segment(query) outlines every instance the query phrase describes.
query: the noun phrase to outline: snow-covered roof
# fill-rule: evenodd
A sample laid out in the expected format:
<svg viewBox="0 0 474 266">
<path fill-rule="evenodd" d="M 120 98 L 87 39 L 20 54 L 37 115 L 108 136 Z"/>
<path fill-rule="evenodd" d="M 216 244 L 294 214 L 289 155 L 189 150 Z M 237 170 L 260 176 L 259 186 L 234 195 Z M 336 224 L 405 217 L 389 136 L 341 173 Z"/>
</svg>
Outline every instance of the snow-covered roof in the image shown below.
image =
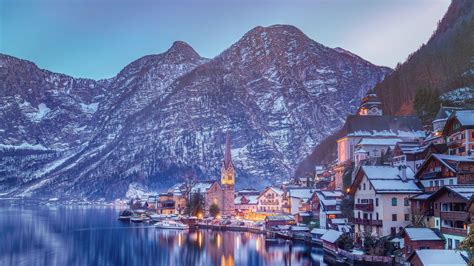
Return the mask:
<svg viewBox="0 0 474 266">
<path fill-rule="evenodd" d="M 362 145 L 360 146 L 367 145 L 386 146 L 395 146 L 397 143 L 403 141 L 399 138 L 362 138 L 360 142 L 356 145 Z"/>
<path fill-rule="evenodd" d="M 271 216 L 267 216 L 266 219 L 270 221 L 282 221 L 280 220 L 287 221 L 294 220 L 294 216 L 290 215 L 275 215 Z"/>
<path fill-rule="evenodd" d="M 325 198 L 330 197 L 342 197 L 343 195 L 341 191 L 337 190 L 330 191 L 328 190 L 324 190 L 320 192 Z"/>
<path fill-rule="evenodd" d="M 321 199 L 320 201 L 323 206 L 332 206 L 337 205 L 338 201 L 336 200 L 332 200 L 334 199 L 329 200 Z"/>
<path fill-rule="evenodd" d="M 335 219 L 331 219 L 331 223 L 334 224 L 345 224 L 347 223 L 347 219 L 343 218 L 333 218 Z"/>
<path fill-rule="evenodd" d="M 394 137 L 414 139 L 423 138 L 427 135 L 426 134 L 422 127 L 421 121 L 416 116 L 367 116 L 352 115 L 348 116 L 344 125 L 342 131 L 345 136 L 370 137 Z"/>
<path fill-rule="evenodd" d="M 377 193 L 421 193 L 422 191 L 416 184 L 414 180 L 414 174 L 410 167 L 406 167 L 406 180 L 402 180 L 402 176 L 401 171 L 399 167 L 393 166 L 371 166 L 365 165 L 361 167 L 361 168 L 364 173 Z"/>
<path fill-rule="evenodd" d="M 328 242 L 333 243 L 335 243 L 337 240 L 343 233 L 335 230 L 330 229 L 332 230 L 328 230 L 324 235 L 322 235 L 321 239 Z"/>
<path fill-rule="evenodd" d="M 442 237 L 435 232 L 430 228 L 405 228 L 405 231 L 408 236 L 412 241 L 437 240 L 443 240 Z"/>
<path fill-rule="evenodd" d="M 424 266 L 437 265 L 447 265 L 454 266 L 461 265 L 465 266 L 467 264 L 462 255 L 460 251 L 456 250 L 436 249 L 424 249 L 420 250 L 416 250 L 414 254 L 418 256 L 421 262 Z"/>
<path fill-rule="evenodd" d="M 389 180 L 394 179 L 400 179 L 401 171 L 398 167 L 394 166 L 375 166 L 363 165 L 362 168 L 364 172 L 368 179 L 385 179 Z M 406 175 L 407 179 L 414 179 L 414 174 L 411 168 L 407 167 L 406 170 Z"/>
<path fill-rule="evenodd" d="M 311 230 L 311 234 L 314 234 L 321 235 L 325 234 L 328 230 L 325 229 L 315 228 Z"/>
<path fill-rule="evenodd" d="M 291 226 L 291 231 L 309 231 L 309 228 L 306 226 Z"/>
<path fill-rule="evenodd" d="M 205 182 L 199 182 L 197 183 L 191 188 L 191 192 L 194 193 L 205 193 L 214 183 L 214 181 L 207 181 Z"/>
<path fill-rule="evenodd" d="M 453 114 L 461 124 L 461 125 L 465 127 L 468 126 L 474 126 L 474 110 L 458 110 L 457 112 L 456 110 Z"/>
<path fill-rule="evenodd" d="M 244 196 L 248 201 L 249 202 L 244 204 L 257 204 L 258 202 L 258 195 L 243 195 L 241 196 L 237 196 L 234 200 L 234 204 L 242 204 L 241 201 Z"/>
<path fill-rule="evenodd" d="M 431 194 L 432 193 L 424 193 L 411 197 L 411 199 L 420 200 L 425 200 L 429 198 Z"/>
<path fill-rule="evenodd" d="M 285 193 L 284 192 L 282 189 L 274 187 L 267 187 L 258 197 L 262 196 L 266 191 L 271 190 L 280 196 L 281 196 Z"/>
<path fill-rule="evenodd" d="M 290 189 L 289 191 L 289 195 L 290 197 L 299 198 L 305 200 L 307 200 L 312 197 L 314 191 L 316 190 L 312 189 L 303 189 L 299 188 L 301 189 Z"/>
<path fill-rule="evenodd" d="M 439 154 L 431 154 L 423 163 L 418 169 L 417 173 L 417 175 L 419 179 L 422 172 L 423 174 L 425 166 L 427 166 L 432 159 L 438 160 L 440 162 L 452 171 L 456 173 L 458 171 L 458 167 L 457 163 L 460 162 L 470 162 L 474 163 L 474 159 L 466 157 L 466 156 L 453 155 Z"/>
</svg>

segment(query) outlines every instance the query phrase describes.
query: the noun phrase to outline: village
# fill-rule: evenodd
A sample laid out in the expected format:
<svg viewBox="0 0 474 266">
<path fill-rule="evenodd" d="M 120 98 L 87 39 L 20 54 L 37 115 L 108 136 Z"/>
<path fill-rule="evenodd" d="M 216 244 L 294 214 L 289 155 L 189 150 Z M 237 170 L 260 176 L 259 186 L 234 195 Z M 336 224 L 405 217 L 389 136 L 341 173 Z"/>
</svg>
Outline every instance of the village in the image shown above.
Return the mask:
<svg viewBox="0 0 474 266">
<path fill-rule="evenodd" d="M 374 92 L 369 91 L 363 99 L 356 115 L 349 115 L 342 129 L 345 136 L 337 140 L 337 161 L 329 165 L 317 165 L 310 176 L 293 178 L 260 191 L 251 188 L 235 191 L 236 176 L 231 153 L 230 131 L 227 132 L 220 182 L 216 180 L 177 183 L 164 193 L 129 200 L 130 213 L 122 213 L 124 219 L 140 222 L 150 219 L 158 221 L 158 227 L 166 228 L 187 229 L 193 226 L 218 230 L 239 230 L 266 234 L 266 241 L 299 241 L 312 245 L 322 246 L 329 262 L 345 261 L 351 263 L 363 262 L 423 265 L 433 262 L 448 265 L 466 265 L 467 254 L 459 250 L 469 246 L 468 234 L 472 241 L 474 214 L 474 111 L 451 107 L 441 106 L 428 132 L 416 116 L 388 116 L 383 114 L 381 102 Z"/>
</svg>

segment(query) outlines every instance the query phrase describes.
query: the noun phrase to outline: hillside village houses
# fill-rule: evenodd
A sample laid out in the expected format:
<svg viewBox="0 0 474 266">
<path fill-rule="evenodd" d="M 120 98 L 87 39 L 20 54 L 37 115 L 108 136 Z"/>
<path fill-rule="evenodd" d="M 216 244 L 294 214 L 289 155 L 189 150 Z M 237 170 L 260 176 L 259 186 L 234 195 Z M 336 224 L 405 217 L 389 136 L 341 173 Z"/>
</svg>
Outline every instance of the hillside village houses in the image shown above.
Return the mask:
<svg viewBox="0 0 474 266">
<path fill-rule="evenodd" d="M 183 214 L 191 195 L 198 193 L 204 197 L 204 216 L 210 216 L 210 205 L 217 204 L 221 217 L 236 217 L 240 219 L 265 223 L 267 230 L 278 230 L 285 228 L 305 229 L 300 233 L 309 235 L 310 228 L 314 239 L 324 242 L 326 246 L 334 246 L 337 238 L 346 233 L 352 238 L 356 246 L 361 247 L 367 236 L 379 238 L 388 237 L 398 243 L 405 257 L 417 262 L 424 259 L 420 250 L 429 249 L 456 249 L 469 233 L 469 226 L 474 220 L 474 111 L 448 107 L 441 107 L 433 123 L 433 131 L 428 134 L 423 130 L 420 120 L 413 116 L 400 117 L 383 115 L 381 104 L 375 92 L 368 92 L 359 109 L 357 115 L 349 116 L 342 130 L 344 136 L 337 141 L 337 161 L 334 165 L 316 166 L 312 175 L 282 181 L 277 185 L 270 186 L 260 191 L 250 188 L 235 191 L 235 171 L 231 156 L 230 132 L 227 132 L 220 180 L 201 181 L 190 184 L 180 183 L 172 187 L 166 192 L 150 198 L 149 206 L 161 214 Z M 324 237 L 328 231 L 332 235 Z"/>
</svg>

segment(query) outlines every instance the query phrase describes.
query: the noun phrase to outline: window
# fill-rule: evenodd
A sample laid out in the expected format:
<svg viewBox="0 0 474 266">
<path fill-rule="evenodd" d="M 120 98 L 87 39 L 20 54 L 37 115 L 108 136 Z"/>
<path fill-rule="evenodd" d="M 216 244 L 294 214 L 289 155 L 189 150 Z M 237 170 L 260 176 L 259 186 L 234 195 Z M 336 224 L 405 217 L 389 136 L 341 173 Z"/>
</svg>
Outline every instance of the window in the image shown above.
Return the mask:
<svg viewBox="0 0 474 266">
<path fill-rule="evenodd" d="M 392 221 L 397 221 L 397 214 L 392 214 Z"/>
<path fill-rule="evenodd" d="M 376 206 L 379 206 L 379 201 L 377 197 L 376 200 Z"/>
<path fill-rule="evenodd" d="M 397 198 L 392 198 L 391 203 L 392 206 L 397 206 Z"/>
<path fill-rule="evenodd" d="M 361 186 L 359 185 L 358 189 L 361 190 Z"/>
<path fill-rule="evenodd" d="M 358 212 L 358 217 L 360 220 L 361 217 L 360 212 Z"/>
<path fill-rule="evenodd" d="M 464 146 L 459 148 L 458 149 L 459 154 L 460 153 L 464 153 L 465 151 L 465 147 Z"/>
<path fill-rule="evenodd" d="M 453 179 L 449 179 L 449 185 L 453 185 Z"/>
<path fill-rule="evenodd" d="M 361 201 L 359 197 L 358 199 L 358 203 L 362 202 Z"/>
<path fill-rule="evenodd" d="M 396 233 L 396 227 L 391 227 L 391 235 L 395 235 Z"/>
<path fill-rule="evenodd" d="M 439 220 L 436 220 L 436 226 L 439 227 Z"/>
<path fill-rule="evenodd" d="M 439 185 L 439 181 L 437 179 L 435 182 L 435 186 L 438 187 Z"/>
<path fill-rule="evenodd" d="M 371 190 L 371 184 L 369 182 L 369 190 Z"/>
<path fill-rule="evenodd" d="M 379 220 L 379 213 L 377 211 L 376 216 L 376 220 Z"/>
<path fill-rule="evenodd" d="M 433 181 L 430 181 L 430 187 L 433 187 L 434 184 Z"/>
<path fill-rule="evenodd" d="M 409 214 L 405 214 L 405 215 L 404 219 L 405 217 L 405 221 L 409 221 L 410 219 L 410 215 Z"/>
<path fill-rule="evenodd" d="M 363 190 L 366 190 L 366 183 L 363 183 Z"/>
<path fill-rule="evenodd" d="M 453 245 L 452 247 L 452 242 L 450 238 L 447 238 L 448 248 L 448 249 L 452 249 Z"/>
<path fill-rule="evenodd" d="M 404 206 L 409 206 L 409 199 L 408 198 L 404 198 Z"/>
<path fill-rule="evenodd" d="M 441 180 L 440 183 L 441 186 L 444 186 L 444 180 Z"/>
</svg>

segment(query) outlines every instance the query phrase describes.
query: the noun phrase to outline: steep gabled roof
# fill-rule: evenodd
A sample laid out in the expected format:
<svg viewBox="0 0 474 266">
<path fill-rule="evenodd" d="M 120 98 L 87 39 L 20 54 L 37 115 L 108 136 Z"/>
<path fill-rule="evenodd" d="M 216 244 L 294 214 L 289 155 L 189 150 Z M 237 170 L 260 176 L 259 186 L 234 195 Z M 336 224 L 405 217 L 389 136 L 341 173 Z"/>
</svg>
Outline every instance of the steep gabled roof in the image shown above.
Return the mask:
<svg viewBox="0 0 474 266">
<path fill-rule="evenodd" d="M 268 187 L 263 191 L 262 191 L 258 197 L 259 198 L 263 195 L 269 190 L 272 190 L 273 191 L 280 196 L 282 196 L 284 193 L 284 191 L 278 188 L 272 187 Z"/>
<path fill-rule="evenodd" d="M 469 201 L 473 195 L 474 193 L 474 184 L 470 184 L 468 185 L 454 185 L 444 186 L 432 194 L 428 197 L 428 200 L 432 201 L 433 200 L 444 193 L 448 192 L 452 192 L 453 193 L 460 198 L 465 199 L 463 200 Z"/>
<path fill-rule="evenodd" d="M 442 106 L 439 110 L 434 119 L 434 121 L 439 120 L 444 120 L 446 119 L 454 112 L 461 109 L 462 108 L 456 107 L 450 107 Z"/>
<path fill-rule="evenodd" d="M 420 178 L 420 174 L 424 171 L 425 167 L 432 161 L 430 160 L 437 160 L 447 167 L 449 169 L 455 173 L 459 172 L 458 171 L 458 167 L 457 163 L 462 162 L 470 162 L 474 163 L 474 159 L 466 157 L 466 156 L 453 155 L 439 154 L 431 154 L 423 163 L 418 169 L 416 174 L 415 175 L 416 178 Z"/>
<path fill-rule="evenodd" d="M 408 237 L 413 241 L 431 241 L 435 240 L 436 241 L 442 241 L 444 240 L 441 234 L 440 233 L 435 231 L 435 229 L 429 228 L 405 228 L 404 230 Z"/>
<path fill-rule="evenodd" d="M 402 180 L 401 171 L 399 167 L 393 166 L 374 166 L 364 165 L 359 168 L 354 181 L 350 189 L 349 193 L 354 194 L 357 190 L 364 176 L 366 176 L 368 180 L 374 189 L 376 193 L 408 193 L 413 194 L 420 193 L 423 191 L 415 184 L 414 174 L 412 170 L 408 167 L 406 169 L 406 181 Z"/>
<path fill-rule="evenodd" d="M 443 135 L 447 135 L 451 128 L 451 124 L 455 122 L 453 121 L 458 121 L 461 126 L 461 128 L 470 129 L 474 128 L 474 110 L 459 110 L 452 113 L 447 120 L 445 126 L 443 130 Z"/>
</svg>

